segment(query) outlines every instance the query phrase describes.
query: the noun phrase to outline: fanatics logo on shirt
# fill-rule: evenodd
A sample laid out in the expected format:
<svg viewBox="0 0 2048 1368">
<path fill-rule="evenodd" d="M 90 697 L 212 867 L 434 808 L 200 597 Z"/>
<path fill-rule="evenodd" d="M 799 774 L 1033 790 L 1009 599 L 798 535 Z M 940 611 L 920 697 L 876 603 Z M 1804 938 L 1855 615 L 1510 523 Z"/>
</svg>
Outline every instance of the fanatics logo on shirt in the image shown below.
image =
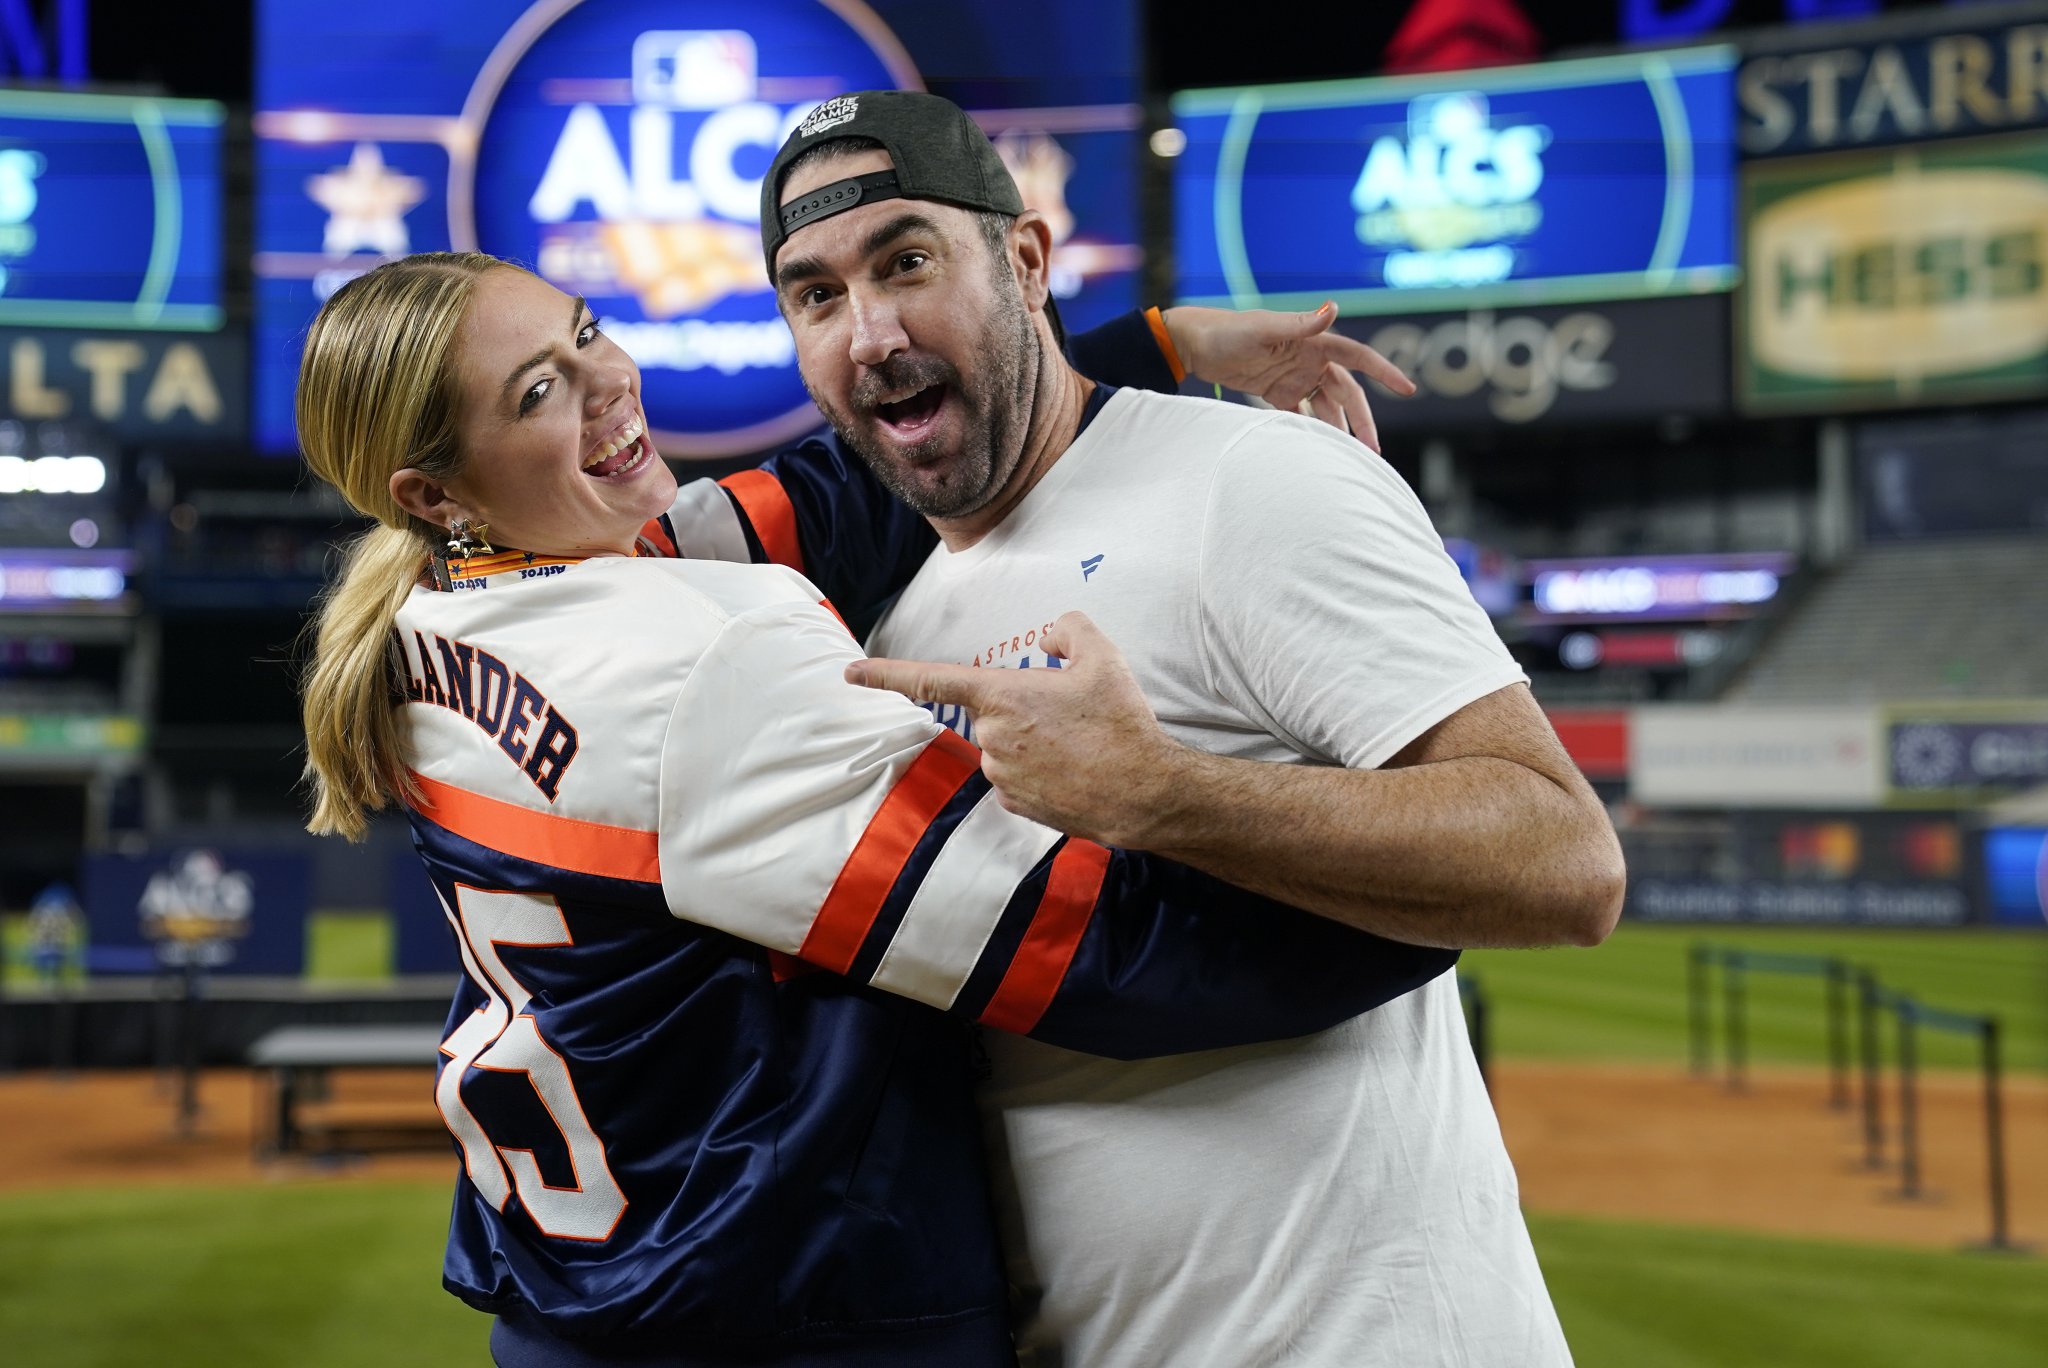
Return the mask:
<svg viewBox="0 0 2048 1368">
<path fill-rule="evenodd" d="M 1106 558 L 1104 554 L 1097 555 L 1084 559 L 1080 563 L 1084 581 L 1088 579 Z"/>
</svg>

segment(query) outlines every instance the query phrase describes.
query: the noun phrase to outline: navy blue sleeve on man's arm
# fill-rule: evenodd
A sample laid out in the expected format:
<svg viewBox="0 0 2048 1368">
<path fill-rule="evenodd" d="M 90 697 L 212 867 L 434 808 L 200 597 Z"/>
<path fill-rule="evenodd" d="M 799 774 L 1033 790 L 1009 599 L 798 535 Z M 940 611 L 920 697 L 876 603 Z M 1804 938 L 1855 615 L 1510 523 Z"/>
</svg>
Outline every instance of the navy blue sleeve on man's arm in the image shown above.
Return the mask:
<svg viewBox="0 0 2048 1368">
<path fill-rule="evenodd" d="M 1175 393 L 1179 387 L 1173 369 L 1162 352 L 1144 312 L 1134 310 L 1068 339 L 1067 354 L 1073 366 L 1088 378 L 1120 388 L 1144 389 L 1162 393 Z"/>
<path fill-rule="evenodd" d="M 893 598 L 909 582 L 939 540 L 927 521 L 884 488 L 861 459 L 846 451 L 836 435 L 829 433 L 770 458 L 760 469 L 779 484 L 794 515 L 800 563 L 791 565 L 818 586 L 858 639 L 863 638 Z M 725 491 L 739 513 L 755 559 L 787 563 L 790 557 L 763 546 L 743 497 L 728 483 Z"/>
<path fill-rule="evenodd" d="M 953 1013 L 1070 1049 L 1108 1057 L 1132 1059 L 1286 1039 L 1325 1030 L 1414 990 L 1455 966 L 1459 952 L 1390 941 L 1242 890 L 1169 860 L 1068 838 L 1056 845 L 1020 886 L 952 1006 Z"/>
</svg>

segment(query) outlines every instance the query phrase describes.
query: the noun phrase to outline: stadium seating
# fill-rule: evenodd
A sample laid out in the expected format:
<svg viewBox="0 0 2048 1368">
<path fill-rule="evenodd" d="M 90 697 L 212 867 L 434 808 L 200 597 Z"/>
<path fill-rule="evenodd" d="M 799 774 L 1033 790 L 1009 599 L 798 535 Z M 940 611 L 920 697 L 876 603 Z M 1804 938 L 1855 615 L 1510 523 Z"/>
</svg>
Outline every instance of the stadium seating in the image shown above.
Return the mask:
<svg viewBox="0 0 2048 1368">
<path fill-rule="evenodd" d="M 2039 695 L 2048 689 L 2048 639 L 2040 629 L 2048 620 L 2048 535 L 2024 535 L 1872 546 L 1816 585 L 1800 607 L 1772 636 L 1724 695 L 1733 702 L 1827 702 L 1965 697 L 2013 698 Z"/>
</svg>

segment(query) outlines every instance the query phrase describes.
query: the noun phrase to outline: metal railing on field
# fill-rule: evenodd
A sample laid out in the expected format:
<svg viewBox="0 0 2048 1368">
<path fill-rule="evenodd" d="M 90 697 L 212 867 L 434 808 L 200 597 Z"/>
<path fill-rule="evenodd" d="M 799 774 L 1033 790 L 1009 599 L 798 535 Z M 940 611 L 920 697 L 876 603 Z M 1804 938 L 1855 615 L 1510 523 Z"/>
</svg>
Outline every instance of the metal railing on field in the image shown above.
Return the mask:
<svg viewBox="0 0 2048 1368">
<path fill-rule="evenodd" d="M 1871 969 L 1853 966 L 1841 957 L 1778 954 L 1695 942 L 1687 956 L 1687 1010 L 1690 1068 L 1703 1079 L 1714 1074 L 1714 969 L 1720 969 L 1721 1058 L 1725 1087 L 1737 1093 L 1748 1088 L 1750 976 L 1768 974 L 1821 979 L 1829 1080 L 1828 1105 L 1841 1110 L 1851 1106 L 1852 1051 L 1860 1105 L 1864 1167 L 1886 1168 L 1881 1015 L 1893 1017 L 1893 1060 L 1897 1074 L 1899 1198 L 1918 1199 L 1928 1195 L 1922 1185 L 1919 1034 L 1923 1028 L 1977 1037 L 1983 1087 L 1990 1236 L 1979 1248 L 2002 1251 L 2020 1249 L 2011 1238 L 2006 1163 L 1999 1020 L 1995 1015 L 1962 1013 L 1929 1006 L 1907 994 L 1883 987 Z M 1852 984 L 1855 1031 L 1851 1033 Z"/>
</svg>

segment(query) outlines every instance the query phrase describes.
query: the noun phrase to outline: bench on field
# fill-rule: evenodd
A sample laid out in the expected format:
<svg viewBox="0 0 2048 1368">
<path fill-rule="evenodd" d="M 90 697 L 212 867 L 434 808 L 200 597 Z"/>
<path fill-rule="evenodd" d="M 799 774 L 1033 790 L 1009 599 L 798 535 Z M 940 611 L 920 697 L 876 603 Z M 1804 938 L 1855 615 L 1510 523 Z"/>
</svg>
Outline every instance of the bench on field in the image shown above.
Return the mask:
<svg viewBox="0 0 2048 1368">
<path fill-rule="evenodd" d="M 398 1069 L 431 1069 L 438 1059 L 442 1030 L 439 1025 L 392 1025 L 332 1024 L 287 1026 L 270 1030 L 250 1045 L 245 1058 L 251 1067 L 269 1071 L 273 1080 L 270 1136 L 258 1136 L 259 1151 L 280 1156 L 301 1149 L 306 1134 L 298 1112 L 303 1104 L 326 1097 L 328 1076 L 333 1070 Z"/>
</svg>

